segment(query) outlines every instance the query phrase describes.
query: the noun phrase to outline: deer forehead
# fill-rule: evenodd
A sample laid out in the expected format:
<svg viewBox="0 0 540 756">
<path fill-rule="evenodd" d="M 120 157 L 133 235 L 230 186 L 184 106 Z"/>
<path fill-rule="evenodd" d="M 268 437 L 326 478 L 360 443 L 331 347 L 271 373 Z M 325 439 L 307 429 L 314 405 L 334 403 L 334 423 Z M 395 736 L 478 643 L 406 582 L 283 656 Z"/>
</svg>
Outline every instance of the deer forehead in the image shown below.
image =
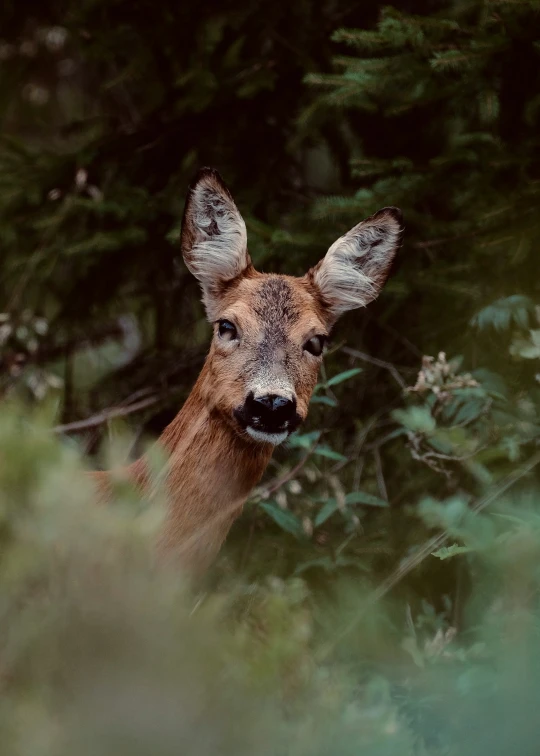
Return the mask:
<svg viewBox="0 0 540 756">
<path fill-rule="evenodd" d="M 309 286 L 303 279 L 271 274 L 257 274 L 252 277 L 240 280 L 224 297 L 221 317 L 235 319 L 246 334 L 257 341 L 269 338 L 285 341 L 289 340 L 302 339 L 308 335 L 326 331 L 320 305 L 316 297 L 309 291 Z"/>
</svg>

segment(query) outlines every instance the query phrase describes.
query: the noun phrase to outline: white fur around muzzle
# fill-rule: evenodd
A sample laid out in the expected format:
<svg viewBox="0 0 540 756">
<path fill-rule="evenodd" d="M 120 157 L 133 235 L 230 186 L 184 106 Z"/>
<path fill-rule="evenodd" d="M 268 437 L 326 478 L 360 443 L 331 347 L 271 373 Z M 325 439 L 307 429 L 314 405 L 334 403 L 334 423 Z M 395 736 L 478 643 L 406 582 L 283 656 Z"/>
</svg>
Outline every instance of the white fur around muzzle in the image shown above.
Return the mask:
<svg viewBox="0 0 540 756">
<path fill-rule="evenodd" d="M 284 442 L 287 438 L 289 434 L 285 431 L 278 433 L 268 433 L 257 430 L 247 425 L 246 432 L 255 440 L 259 442 L 264 442 L 269 443 L 274 445 L 278 445 Z"/>
</svg>

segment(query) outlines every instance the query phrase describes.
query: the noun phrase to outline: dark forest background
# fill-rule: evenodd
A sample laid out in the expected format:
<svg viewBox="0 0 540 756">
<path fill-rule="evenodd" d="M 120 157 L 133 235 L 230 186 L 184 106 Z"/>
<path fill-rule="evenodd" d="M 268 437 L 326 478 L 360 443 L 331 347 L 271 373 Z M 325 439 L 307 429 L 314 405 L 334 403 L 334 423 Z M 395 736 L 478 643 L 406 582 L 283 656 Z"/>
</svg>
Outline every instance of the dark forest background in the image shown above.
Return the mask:
<svg viewBox="0 0 540 756">
<path fill-rule="evenodd" d="M 287 612 L 307 601 L 334 596 L 342 580 L 353 586 L 348 595 L 374 588 L 377 599 L 390 592 L 397 604 L 389 611 L 402 653 L 423 669 L 457 637 L 468 646 L 483 614 L 511 595 L 537 607 L 540 404 L 540 4 L 535 0 L 409 0 L 382 7 L 378 2 L 226 0 L 218 4 L 156 0 L 44 0 L 39 4 L 4 1 L 0 15 L 0 374 L 5 449 L 13 447 L 10 465 L 24 478 L 43 452 L 23 444 L 10 408 L 24 403 L 28 416 L 45 408 L 58 455 L 75 452 L 93 466 L 104 465 L 104 446 L 120 446 L 123 457 L 133 457 L 174 418 L 202 366 L 210 335 L 195 282 L 182 263 L 179 247 L 180 222 L 188 184 L 200 165 L 216 166 L 226 180 L 247 223 L 250 253 L 260 270 L 302 275 L 351 226 L 387 204 L 402 208 L 406 239 L 388 284 L 376 304 L 346 316 L 336 327 L 306 428 L 275 454 L 267 475 L 232 532 L 212 579 L 226 593 L 237 579 L 259 592 L 270 576 Z M 19 500 L 21 482 L 5 464 L 0 476 L 7 502 Z M 503 573 L 518 564 L 510 579 L 494 578 L 494 558 L 505 550 Z M 478 561 L 486 557 L 491 577 L 479 583 Z M 394 699 L 381 708 L 385 726 L 394 715 Z M 471 753 L 496 753 L 495 745 L 470 745 Z M 409 741 L 401 740 L 395 752 L 408 753 Z M 474 666 L 462 647 L 461 662 Z"/>
</svg>

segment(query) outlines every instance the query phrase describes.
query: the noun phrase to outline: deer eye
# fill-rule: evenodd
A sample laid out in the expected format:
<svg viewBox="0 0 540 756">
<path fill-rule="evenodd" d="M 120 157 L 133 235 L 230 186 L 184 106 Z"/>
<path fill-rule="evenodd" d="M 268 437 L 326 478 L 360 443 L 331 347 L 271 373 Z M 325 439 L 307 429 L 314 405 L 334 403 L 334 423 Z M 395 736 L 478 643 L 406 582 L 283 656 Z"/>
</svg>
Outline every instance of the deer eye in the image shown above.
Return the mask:
<svg viewBox="0 0 540 756">
<path fill-rule="evenodd" d="M 220 320 L 218 324 L 218 333 L 220 338 L 226 341 L 230 341 L 234 340 L 237 336 L 237 330 L 233 323 L 227 320 Z"/>
<path fill-rule="evenodd" d="M 304 350 L 317 357 L 321 355 L 323 351 L 324 346 L 326 339 L 326 337 L 322 335 L 315 335 L 304 344 Z"/>
</svg>

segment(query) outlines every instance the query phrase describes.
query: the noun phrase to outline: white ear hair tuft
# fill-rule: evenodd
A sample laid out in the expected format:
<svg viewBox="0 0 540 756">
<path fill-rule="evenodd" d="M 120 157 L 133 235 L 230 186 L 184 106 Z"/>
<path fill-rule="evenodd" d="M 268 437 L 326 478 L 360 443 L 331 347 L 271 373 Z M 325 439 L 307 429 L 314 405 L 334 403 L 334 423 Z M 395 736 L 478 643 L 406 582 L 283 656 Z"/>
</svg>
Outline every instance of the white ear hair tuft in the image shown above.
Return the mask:
<svg viewBox="0 0 540 756">
<path fill-rule="evenodd" d="M 377 297 L 386 280 L 390 267 L 401 242 L 402 232 L 402 214 L 397 208 L 389 207 L 381 210 L 349 231 L 332 245 L 323 259 L 308 275 L 318 288 L 324 302 L 335 319 L 345 311 L 365 306 Z"/>
<path fill-rule="evenodd" d="M 186 202 L 182 227 L 181 246 L 184 260 L 189 270 L 200 282 L 203 292 L 203 299 L 210 317 L 213 300 L 221 286 L 237 277 L 252 264 L 247 249 L 247 236 L 245 223 L 235 204 L 229 191 L 217 171 L 209 168 L 202 168 L 198 173 L 190 188 Z"/>
</svg>

